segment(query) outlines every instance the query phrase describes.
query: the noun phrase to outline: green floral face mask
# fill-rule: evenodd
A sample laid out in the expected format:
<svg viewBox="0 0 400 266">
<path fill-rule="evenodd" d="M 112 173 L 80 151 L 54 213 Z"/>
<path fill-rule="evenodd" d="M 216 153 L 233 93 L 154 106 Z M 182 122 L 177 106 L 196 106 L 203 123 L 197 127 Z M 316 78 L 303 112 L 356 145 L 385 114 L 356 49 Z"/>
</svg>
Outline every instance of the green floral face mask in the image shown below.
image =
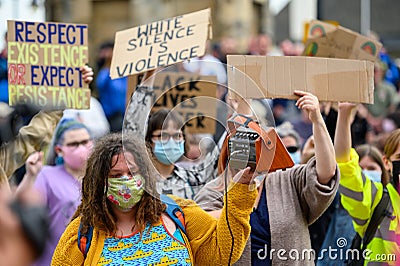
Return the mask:
<svg viewBox="0 0 400 266">
<path fill-rule="evenodd" d="M 144 179 L 141 175 L 129 176 L 124 175 L 116 178 L 108 178 L 108 187 L 107 196 L 108 200 L 114 204 L 122 211 L 126 212 L 131 210 L 140 200 L 144 192 Z"/>
</svg>

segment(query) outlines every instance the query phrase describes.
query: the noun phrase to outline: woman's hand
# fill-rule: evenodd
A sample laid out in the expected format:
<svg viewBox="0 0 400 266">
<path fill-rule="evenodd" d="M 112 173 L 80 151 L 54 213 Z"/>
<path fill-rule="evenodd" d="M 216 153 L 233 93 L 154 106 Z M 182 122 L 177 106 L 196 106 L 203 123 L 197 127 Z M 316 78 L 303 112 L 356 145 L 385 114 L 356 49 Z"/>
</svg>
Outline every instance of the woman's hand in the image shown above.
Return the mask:
<svg viewBox="0 0 400 266">
<path fill-rule="evenodd" d="M 357 107 L 357 105 L 353 103 L 345 102 L 339 102 L 338 104 L 338 108 L 342 113 L 345 112 L 355 112 Z"/>
<path fill-rule="evenodd" d="M 31 154 L 26 161 L 25 165 L 26 169 L 26 176 L 32 179 L 36 179 L 37 176 L 41 169 L 43 165 L 43 152 L 35 152 Z"/>
<path fill-rule="evenodd" d="M 41 169 L 43 165 L 43 152 L 33 152 L 27 159 L 25 163 L 26 173 L 20 184 L 18 186 L 15 192 L 15 194 L 17 197 L 25 194 L 27 190 L 28 191 L 31 190 L 36 180 L 37 176 Z"/>
<path fill-rule="evenodd" d="M 80 67 L 80 70 L 82 74 L 82 78 L 85 83 L 89 84 L 93 81 L 93 77 L 94 73 L 93 74 L 93 69 L 87 65 Z"/>
<path fill-rule="evenodd" d="M 308 114 L 310 121 L 313 123 L 320 121 L 321 121 L 322 117 L 320 110 L 318 98 L 314 95 L 308 92 L 300 91 L 295 89 L 294 93 L 295 95 L 300 96 L 295 105 L 301 109 L 305 110 Z"/>
<path fill-rule="evenodd" d="M 246 167 L 246 168 L 239 171 L 234 175 L 233 180 L 234 182 L 244 184 L 251 184 L 254 178 L 254 172 L 252 172 L 250 167 Z M 231 172 L 235 173 L 232 169 Z"/>
</svg>

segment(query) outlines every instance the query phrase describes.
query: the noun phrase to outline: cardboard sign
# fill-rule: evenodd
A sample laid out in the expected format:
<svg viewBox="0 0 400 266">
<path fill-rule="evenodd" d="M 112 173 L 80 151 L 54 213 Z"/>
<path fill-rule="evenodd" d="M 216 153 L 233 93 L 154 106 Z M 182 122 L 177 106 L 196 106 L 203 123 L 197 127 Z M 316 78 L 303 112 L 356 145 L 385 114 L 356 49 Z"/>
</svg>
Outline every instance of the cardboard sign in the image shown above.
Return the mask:
<svg viewBox="0 0 400 266">
<path fill-rule="evenodd" d="M 175 108 L 182 116 L 185 122 L 186 127 L 190 133 L 209 133 L 214 134 L 216 123 L 215 119 L 217 114 L 217 101 L 216 96 L 217 84 L 217 80 L 216 76 L 201 76 L 190 73 L 162 72 L 156 75 L 153 83 L 154 95 L 152 102 L 158 101 L 153 106 L 152 112 L 164 107 L 170 109 Z M 136 87 L 140 82 L 140 75 L 128 76 L 128 99 L 130 99 Z M 215 100 L 209 98 L 214 98 Z"/>
<path fill-rule="evenodd" d="M 301 90 L 309 92 L 317 96 L 320 101 L 343 101 L 367 103 L 373 103 L 374 79 L 374 66 L 373 62 L 362 60 L 339 59 L 295 56 L 262 56 L 228 55 L 228 84 L 229 88 L 244 98 L 275 98 L 298 99 L 293 93 L 294 90 Z"/>
<path fill-rule="evenodd" d="M 60 109 L 70 108 L 77 109 L 88 109 L 90 106 L 90 89 L 88 89 L 88 85 L 83 82 L 79 69 L 88 62 L 89 57 L 88 50 L 87 25 L 58 23 L 35 22 L 21 21 L 8 21 L 8 78 L 9 104 L 12 106 L 18 103 L 27 103 L 36 105 L 40 107 L 46 107 Z"/>
<path fill-rule="evenodd" d="M 373 39 L 364 36 L 341 26 L 337 26 L 317 20 L 313 20 L 310 24 L 307 34 L 308 38 L 305 44 L 305 48 L 302 54 L 308 56 L 325 57 L 336 58 L 355 59 L 375 61 L 383 44 Z"/>
<path fill-rule="evenodd" d="M 211 25 L 210 8 L 200 11 L 181 16 L 170 18 L 118 32 L 116 34 L 110 73 L 112 79 L 118 78 L 134 74 L 143 72 L 160 67 L 166 66 L 204 55 L 207 39 L 211 38 Z"/>
</svg>

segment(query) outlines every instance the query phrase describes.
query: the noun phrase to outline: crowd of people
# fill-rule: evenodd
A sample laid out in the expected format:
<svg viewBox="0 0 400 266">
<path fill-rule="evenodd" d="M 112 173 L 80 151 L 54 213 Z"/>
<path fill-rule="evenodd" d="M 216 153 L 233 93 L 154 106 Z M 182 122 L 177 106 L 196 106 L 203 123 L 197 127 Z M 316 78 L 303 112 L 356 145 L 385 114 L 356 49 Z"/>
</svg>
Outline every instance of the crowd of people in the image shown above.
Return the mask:
<svg viewBox="0 0 400 266">
<path fill-rule="evenodd" d="M 315 95 L 299 90 L 295 91 L 298 100 L 272 99 L 239 101 L 232 99 L 226 86 L 226 54 L 239 54 L 234 38 L 225 38 L 218 43 L 208 43 L 206 56 L 183 64 L 181 70 L 206 75 L 216 75 L 219 85 L 215 97 L 226 105 L 218 107 L 218 120 L 226 123 L 233 114 L 243 114 L 256 123 L 267 121 L 268 126 L 274 127 L 294 164 L 291 168 L 266 173 L 254 172 L 251 167 L 235 168 L 221 155 L 221 143 L 227 136 L 226 124 L 216 129 L 212 144 L 201 148 L 201 134 L 189 133 L 179 112 L 167 108 L 152 111 L 155 95 L 151 80 L 157 71 L 147 71 L 125 109 L 127 78 L 111 80 L 109 76 L 113 42 L 106 42 L 100 47 L 95 70 L 88 66 L 81 66 L 82 78 L 93 90 L 90 110 L 42 111 L 27 119 L 12 140 L 0 144 L 0 207 L 2 214 L 0 221 L 0 260 L 7 265 L 304 265 L 344 265 L 355 261 L 353 252 L 348 253 L 357 234 L 364 242 L 371 229 L 377 207 L 385 197 L 389 199 L 382 218 L 360 250 L 371 252 L 357 260 L 364 265 L 382 262 L 386 265 L 396 265 L 396 256 L 400 257 L 400 193 L 399 176 L 394 166 L 400 159 L 400 80 L 386 75 L 387 71 L 395 72 L 387 53 L 383 50 L 374 66 L 375 104 L 321 103 Z M 247 54 L 294 56 L 301 55 L 302 46 L 286 39 L 276 47 L 268 35 L 262 34 L 250 39 Z M 335 258 L 326 250 L 336 249 Z M 18 170 L 22 168 L 23 175 L 18 178 Z M 3 119 L 9 112 L 0 112 Z M 6 58 L 7 50 L 0 54 Z"/>
</svg>

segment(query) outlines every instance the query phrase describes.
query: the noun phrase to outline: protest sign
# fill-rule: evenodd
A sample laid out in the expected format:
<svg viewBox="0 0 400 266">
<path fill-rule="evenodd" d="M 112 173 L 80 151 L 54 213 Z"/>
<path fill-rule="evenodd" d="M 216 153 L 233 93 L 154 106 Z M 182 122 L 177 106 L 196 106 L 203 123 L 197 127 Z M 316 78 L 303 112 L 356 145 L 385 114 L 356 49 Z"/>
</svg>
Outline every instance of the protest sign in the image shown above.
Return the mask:
<svg viewBox="0 0 400 266">
<path fill-rule="evenodd" d="M 88 50 L 87 25 L 44 22 L 12 21 L 8 21 L 8 76 L 9 104 L 12 106 L 18 103 L 25 103 L 37 105 L 39 107 L 62 109 L 68 108 L 79 109 L 88 109 L 90 106 L 90 90 L 87 85 L 82 80 L 81 72 L 79 71 L 80 67 L 86 64 L 89 58 Z"/>
<path fill-rule="evenodd" d="M 110 73 L 112 79 L 118 78 L 147 71 L 156 68 L 173 64 L 204 55 L 207 39 L 211 39 L 211 22 L 210 9 L 206 9 L 200 11 L 155 22 L 118 32 L 116 34 Z"/>
<path fill-rule="evenodd" d="M 214 134 L 215 132 L 217 105 L 216 93 L 217 87 L 217 80 L 216 76 L 201 76 L 190 73 L 160 72 L 155 75 L 153 86 L 154 91 L 153 106 L 152 112 L 156 111 L 162 107 L 171 109 L 175 107 L 177 111 L 181 114 L 186 123 L 186 127 L 190 133 L 209 133 Z M 130 99 L 136 87 L 140 82 L 140 75 L 128 76 L 128 87 L 127 98 Z"/>
<path fill-rule="evenodd" d="M 341 58 L 367 60 L 375 61 L 383 44 L 371 38 L 366 37 L 360 34 L 341 26 L 336 26 L 325 22 L 314 20 L 310 24 L 307 33 L 308 38 L 305 44 L 305 48 L 302 55 L 320 57 Z"/>
<path fill-rule="evenodd" d="M 275 98 L 298 99 L 293 93 L 294 90 L 301 90 L 309 92 L 317 96 L 320 101 L 343 101 L 367 103 L 373 103 L 374 77 L 374 66 L 373 62 L 362 60 L 341 59 L 295 56 L 262 56 L 228 55 L 227 59 L 228 67 L 228 83 L 229 89 L 234 91 L 242 97 L 247 98 Z"/>
</svg>

